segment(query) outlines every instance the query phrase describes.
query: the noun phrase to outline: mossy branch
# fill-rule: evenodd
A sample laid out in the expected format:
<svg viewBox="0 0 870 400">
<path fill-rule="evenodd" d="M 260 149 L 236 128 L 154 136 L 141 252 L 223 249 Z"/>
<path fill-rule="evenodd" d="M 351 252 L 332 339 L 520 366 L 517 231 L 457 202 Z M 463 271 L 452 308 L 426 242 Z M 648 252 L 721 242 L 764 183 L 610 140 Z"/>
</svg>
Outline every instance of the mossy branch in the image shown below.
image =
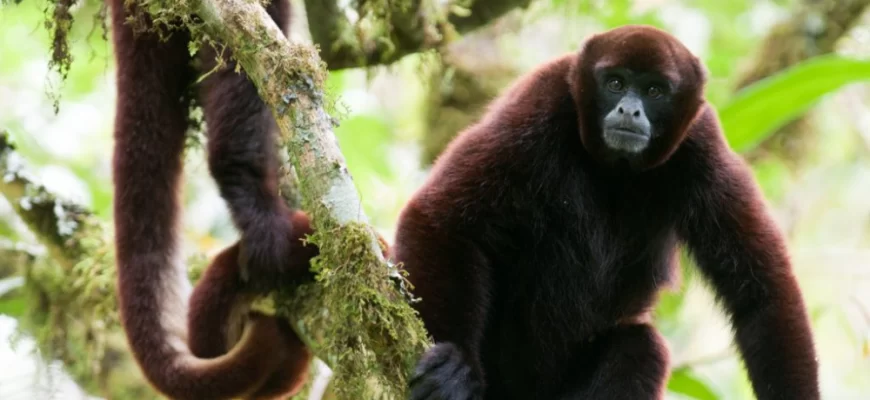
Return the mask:
<svg viewBox="0 0 870 400">
<path fill-rule="evenodd" d="M 483 26 L 514 9 L 528 6 L 532 0 L 467 0 L 463 2 L 451 2 L 448 9 L 437 0 L 387 0 L 358 2 L 363 5 L 357 12 L 359 19 L 353 23 L 347 19 L 345 12 L 338 4 L 338 0 L 304 0 L 311 34 L 314 41 L 320 46 L 321 56 L 330 69 L 342 69 L 392 63 L 407 55 L 440 47 L 462 34 Z"/>
<path fill-rule="evenodd" d="M 19 271 L 23 271 L 38 260 L 39 249 L 27 249 L 21 248 L 13 244 L 0 246 L 0 280 L 18 275 Z"/>
<path fill-rule="evenodd" d="M 203 22 L 204 32 L 228 47 L 238 62 L 258 88 L 260 95 L 271 108 L 280 129 L 280 153 L 287 156 L 297 172 L 303 208 L 311 215 L 317 233 L 309 239 L 320 247 L 321 255 L 314 261 L 315 283 L 279 293 L 273 299 L 278 314 L 290 318 L 295 329 L 309 344 L 316 355 L 333 369 L 336 393 L 339 398 L 396 399 L 405 398 L 406 376 L 429 343 L 421 322 L 407 302 L 404 280 L 394 267 L 385 262 L 376 234 L 368 225 L 360 200 L 333 131 L 336 121 L 326 112 L 323 85 L 326 69 L 313 46 L 289 42 L 259 4 L 242 0 L 204 0 L 196 10 Z M 287 181 L 295 178 L 287 165 L 281 171 Z M 291 202 L 293 194 L 284 193 Z"/>
<path fill-rule="evenodd" d="M 153 16 L 157 24 L 182 24 L 191 30 L 198 44 L 219 42 L 227 46 L 258 88 L 261 96 L 271 106 L 281 131 L 281 154 L 286 154 L 298 173 L 303 208 L 310 213 L 318 233 L 311 238 L 321 249 L 321 255 L 314 263 L 317 283 L 287 290 L 273 297 L 276 312 L 293 320 L 293 327 L 308 341 L 317 356 L 333 367 L 336 393 L 340 398 L 404 398 L 407 374 L 429 342 L 422 324 L 408 304 L 403 277 L 384 260 L 375 233 L 368 226 L 359 198 L 332 130 L 336 121 L 327 114 L 323 90 L 326 68 L 314 47 L 288 43 L 258 2 L 239 0 L 131 0 Z M 77 279 L 93 297 L 81 296 L 82 301 L 101 301 L 90 306 L 109 311 L 94 318 L 112 324 L 115 316 L 107 306 L 114 298 L 109 292 L 114 282 L 114 266 L 104 267 L 103 261 L 111 252 L 100 228 L 85 211 L 48 197 L 37 202 L 42 208 L 37 213 L 19 205 L 17 210 L 63 266 L 62 271 L 80 271 L 90 275 Z M 365 47 L 362 65 L 394 61 L 406 54 L 439 46 L 450 28 L 430 6 L 435 2 L 407 1 L 390 1 L 389 47 Z M 452 16 L 447 20 L 455 22 L 474 15 L 462 25 L 462 30 L 469 30 L 515 7 L 528 4 L 530 0 L 500 2 L 499 7 L 481 0 L 468 2 L 470 13 Z M 14 203 L 34 196 L 24 196 L 31 190 L 15 179 L 5 183 L 3 192 Z M 56 228 L 71 220 L 79 223 L 69 228 L 85 234 L 77 235 Z M 54 219 L 44 210 L 46 204 L 59 213 Z M 291 180 L 291 167 L 287 164 L 282 172 L 287 180 Z M 60 288 L 51 288 L 63 293 L 76 292 Z M 385 51 L 392 46 L 399 51 Z M 344 65 L 337 61 L 333 68 Z"/>
<path fill-rule="evenodd" d="M 101 236 L 99 222 L 92 214 L 75 204 L 55 197 L 33 179 L 25 167 L 23 158 L 15 151 L 15 146 L 7 130 L 0 133 L 0 192 L 9 202 L 26 225 L 39 239 L 49 252 L 54 260 L 66 268 L 70 268 L 87 254 L 88 250 L 82 241 Z"/>
</svg>

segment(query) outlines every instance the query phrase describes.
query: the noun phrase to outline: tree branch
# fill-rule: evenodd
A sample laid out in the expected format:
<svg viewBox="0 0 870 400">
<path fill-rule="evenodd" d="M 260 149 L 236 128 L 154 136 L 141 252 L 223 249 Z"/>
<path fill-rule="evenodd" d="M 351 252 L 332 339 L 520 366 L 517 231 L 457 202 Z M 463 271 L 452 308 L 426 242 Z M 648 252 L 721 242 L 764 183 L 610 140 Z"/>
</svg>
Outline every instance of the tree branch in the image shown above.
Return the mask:
<svg viewBox="0 0 870 400">
<path fill-rule="evenodd" d="M 380 15 L 372 15 L 368 10 L 360 10 L 360 23 L 352 23 L 338 5 L 338 0 L 305 0 L 310 30 L 314 42 L 320 46 L 321 56 L 330 69 L 341 69 L 392 63 L 407 55 L 436 48 L 453 40 L 456 36 L 473 30 L 485 25 L 515 8 L 526 8 L 533 0 L 468 0 L 469 6 L 463 10 L 454 5 L 454 10 L 446 10 L 432 0 L 414 0 L 392 1 L 388 4 L 369 5 L 369 8 L 383 7 L 388 10 Z"/>
<path fill-rule="evenodd" d="M 260 95 L 271 108 L 280 129 L 280 152 L 287 155 L 298 172 L 303 207 L 311 216 L 316 233 L 310 240 L 320 247 L 320 256 L 313 263 L 318 282 L 277 294 L 273 299 L 279 315 L 288 316 L 294 328 L 310 346 L 316 355 L 333 369 L 337 396 L 341 398 L 404 398 L 407 375 L 429 342 L 422 323 L 407 303 L 402 279 L 394 267 L 385 263 L 376 233 L 367 226 L 367 219 L 333 132 L 335 121 L 326 113 L 323 87 L 326 70 L 313 46 L 290 43 L 259 4 L 242 0 L 208 0 L 199 2 L 196 12 L 203 19 L 205 31 L 232 50 L 235 58 L 258 88 Z M 286 180 L 294 179 L 290 169 L 285 167 L 281 172 Z"/>
<path fill-rule="evenodd" d="M 98 237 L 100 230 L 99 221 L 79 206 L 51 195 L 44 187 L 36 183 L 24 167 L 23 159 L 16 151 L 8 132 L 0 130 L 0 184 L 0 192 L 9 202 L 26 225 L 40 240 L 44 244 L 54 260 L 67 268 L 71 267 L 88 253 L 82 246 L 80 241 L 84 238 Z"/>
<path fill-rule="evenodd" d="M 37 261 L 39 253 L 45 253 L 40 249 L 29 249 L 14 243 L 0 245 L 0 280 L 18 275 L 20 271 L 25 271 L 27 267 Z"/>
</svg>

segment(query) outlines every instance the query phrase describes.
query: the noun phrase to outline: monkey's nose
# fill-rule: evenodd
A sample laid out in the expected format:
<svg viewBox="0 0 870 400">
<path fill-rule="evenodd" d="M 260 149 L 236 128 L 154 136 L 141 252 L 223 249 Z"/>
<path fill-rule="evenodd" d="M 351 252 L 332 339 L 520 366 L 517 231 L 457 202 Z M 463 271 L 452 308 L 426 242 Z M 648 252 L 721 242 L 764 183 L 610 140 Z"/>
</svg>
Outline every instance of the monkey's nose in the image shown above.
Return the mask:
<svg viewBox="0 0 870 400">
<path fill-rule="evenodd" d="M 622 118 L 633 121 L 645 118 L 643 106 L 644 105 L 641 99 L 633 93 L 628 93 L 623 97 L 621 98 L 616 107 L 617 115 Z"/>
<path fill-rule="evenodd" d="M 628 114 L 635 118 L 640 117 L 641 114 L 640 109 L 636 108 L 627 108 L 619 105 L 618 110 L 619 114 Z"/>
</svg>

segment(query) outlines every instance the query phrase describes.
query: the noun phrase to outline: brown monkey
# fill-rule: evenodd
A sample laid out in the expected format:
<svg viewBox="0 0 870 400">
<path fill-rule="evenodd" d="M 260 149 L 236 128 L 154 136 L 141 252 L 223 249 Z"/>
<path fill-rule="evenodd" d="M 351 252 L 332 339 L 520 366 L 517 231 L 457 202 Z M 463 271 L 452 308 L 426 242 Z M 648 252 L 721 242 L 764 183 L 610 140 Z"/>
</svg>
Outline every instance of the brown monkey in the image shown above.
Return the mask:
<svg viewBox="0 0 870 400">
<path fill-rule="evenodd" d="M 651 27 L 627 26 L 590 38 L 580 52 L 554 60 L 531 72 L 498 99 L 483 118 L 458 136 L 436 163 L 429 179 L 402 212 L 391 257 L 405 266 L 422 302 L 415 304 L 437 344 L 422 357 L 411 383 L 411 399 L 661 398 L 668 373 L 668 352 L 663 339 L 647 319 L 658 289 L 672 281 L 674 248 L 687 246 L 731 318 L 739 348 L 759 399 L 818 399 L 817 362 L 802 296 L 793 276 L 784 240 L 769 216 L 747 166 L 727 146 L 711 106 L 703 98 L 705 74 L 699 61 L 672 36 Z"/>
<path fill-rule="evenodd" d="M 223 399 L 243 396 L 258 398 L 274 393 L 293 392 L 301 376 L 285 382 L 280 376 L 297 370 L 311 358 L 288 328 L 274 319 L 253 313 L 239 344 L 223 356 L 211 352 L 214 342 L 193 343 L 194 347 L 205 352 L 199 357 L 189 350 L 186 335 L 186 306 L 191 288 L 178 253 L 178 200 L 187 117 L 187 104 L 182 101 L 199 72 L 209 71 L 214 62 L 214 52 L 202 52 L 203 68 L 196 72 L 191 66 L 188 32 L 176 31 L 165 42 L 152 32 L 135 33 L 126 20 L 130 13 L 125 0 L 111 0 L 113 38 L 118 71 L 113 163 L 115 235 L 121 320 L 133 354 L 149 382 L 162 393 L 174 399 Z M 278 196 L 274 139 L 275 123 L 251 82 L 231 65 L 210 75 L 202 86 L 201 94 L 208 131 L 208 166 L 241 234 L 240 242 L 220 255 L 206 274 L 204 285 L 213 285 L 223 303 L 207 304 L 211 297 L 197 298 L 195 306 L 216 312 L 206 318 L 217 318 L 220 324 L 229 323 L 229 310 L 221 307 L 245 298 L 234 294 L 240 282 L 233 274 L 243 269 L 247 287 L 260 291 L 306 276 L 308 263 L 294 262 L 291 256 L 298 248 L 299 239 L 309 226 L 294 226 L 297 219 Z M 291 15 L 287 0 L 274 0 L 266 9 L 284 31 Z M 194 340 L 220 335 L 220 329 L 214 332 L 198 332 Z M 302 252 L 299 259 L 309 259 L 311 252 Z"/>
<path fill-rule="evenodd" d="M 401 213 L 393 249 L 396 260 L 404 265 L 421 301 L 415 305 L 436 343 L 420 360 L 410 385 L 412 400 L 523 399 L 661 399 L 668 376 L 669 357 L 665 342 L 647 318 L 659 289 L 673 280 L 674 248 L 686 245 L 730 317 L 739 349 L 758 399 L 818 399 L 817 360 L 803 298 L 793 275 L 784 239 L 768 213 L 748 167 L 726 144 L 714 111 L 703 96 L 706 74 L 700 62 L 673 36 L 652 27 L 626 26 L 591 37 L 579 52 L 556 59 L 532 71 L 496 100 L 482 119 L 460 134 L 439 158 L 426 182 Z"/>
</svg>

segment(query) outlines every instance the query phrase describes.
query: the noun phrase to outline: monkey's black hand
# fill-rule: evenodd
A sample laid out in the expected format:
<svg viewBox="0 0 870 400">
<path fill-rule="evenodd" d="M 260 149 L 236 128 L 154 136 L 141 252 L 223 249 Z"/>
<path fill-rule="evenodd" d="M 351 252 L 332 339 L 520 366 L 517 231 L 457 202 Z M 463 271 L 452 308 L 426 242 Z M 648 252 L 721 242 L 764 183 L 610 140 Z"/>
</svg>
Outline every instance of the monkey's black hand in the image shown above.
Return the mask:
<svg viewBox="0 0 870 400">
<path fill-rule="evenodd" d="M 242 234 L 239 251 L 239 269 L 242 280 L 252 289 L 259 292 L 269 291 L 280 286 L 288 281 L 288 272 L 291 261 L 293 245 L 292 240 L 293 227 L 287 218 L 276 217 L 250 228 Z"/>
<path fill-rule="evenodd" d="M 410 395 L 409 400 L 477 400 L 482 399 L 482 385 L 473 375 L 472 367 L 465 361 L 464 353 L 453 343 L 439 343 L 427 351 L 417 365 L 410 382 Z"/>
</svg>

